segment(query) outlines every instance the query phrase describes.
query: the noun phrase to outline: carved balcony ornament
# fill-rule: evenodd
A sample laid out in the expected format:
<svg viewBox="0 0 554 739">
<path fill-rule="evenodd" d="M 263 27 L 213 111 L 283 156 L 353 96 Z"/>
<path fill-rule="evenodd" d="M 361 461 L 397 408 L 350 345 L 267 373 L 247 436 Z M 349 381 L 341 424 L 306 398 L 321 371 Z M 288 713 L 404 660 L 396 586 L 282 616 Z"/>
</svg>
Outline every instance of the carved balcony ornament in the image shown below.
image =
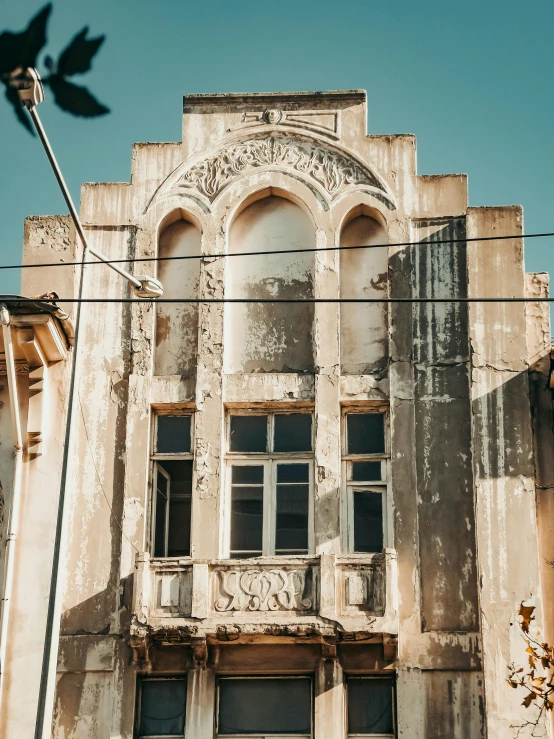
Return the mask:
<svg viewBox="0 0 554 739">
<path fill-rule="evenodd" d="M 221 589 L 228 597 L 217 598 L 214 608 L 218 611 L 264 611 L 295 610 L 306 611 L 312 607 L 312 599 L 304 596 L 306 586 L 307 570 L 295 570 L 287 571 L 280 569 L 263 570 L 253 569 L 243 570 L 219 571 Z"/>
<path fill-rule="evenodd" d="M 347 154 L 293 135 L 271 135 L 241 141 L 228 145 L 212 156 L 190 166 L 182 165 L 163 183 L 150 202 L 173 195 L 188 194 L 194 190 L 212 202 L 234 178 L 252 169 L 274 166 L 289 168 L 312 178 L 332 197 L 345 185 L 362 185 L 367 187 L 390 208 L 395 209 L 394 198 L 377 176 L 363 165 Z M 276 119 L 280 111 L 272 110 L 263 115 Z"/>
</svg>

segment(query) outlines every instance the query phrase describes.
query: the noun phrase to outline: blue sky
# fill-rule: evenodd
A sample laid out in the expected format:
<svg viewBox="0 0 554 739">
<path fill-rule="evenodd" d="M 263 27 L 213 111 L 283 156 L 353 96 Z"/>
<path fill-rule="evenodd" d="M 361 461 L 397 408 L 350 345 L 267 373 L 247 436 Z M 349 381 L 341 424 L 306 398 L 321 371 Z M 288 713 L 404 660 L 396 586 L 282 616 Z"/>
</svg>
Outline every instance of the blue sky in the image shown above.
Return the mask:
<svg viewBox="0 0 554 739">
<path fill-rule="evenodd" d="M 75 200 L 82 181 L 125 181 L 129 180 L 131 146 L 134 141 L 175 141 L 180 140 L 182 95 L 195 92 L 282 91 L 362 88 L 368 91 L 368 133 L 414 133 L 418 140 L 418 173 L 468 173 L 470 205 L 523 204 L 526 232 L 554 231 L 553 136 L 554 8 L 553 0 L 501 0 L 454 2 L 433 0 L 385 2 L 372 0 L 257 0 L 162 0 L 97 0 L 93 3 L 54 0 L 47 51 L 55 57 L 79 29 L 88 24 L 92 33 L 108 36 L 85 83 L 113 112 L 102 119 L 85 121 L 60 112 L 48 99 L 39 110 Z M 16 121 L 7 104 L 0 100 L 0 128 L 4 145 L 0 150 L 1 263 L 20 262 L 24 216 L 67 212 L 39 144 Z M 32 0 L 0 0 L 0 29 L 21 30 L 43 3 Z M 526 269 L 554 272 L 554 239 L 536 239 L 526 243 Z M 19 275 L 11 271 L 0 273 L 0 293 L 19 292 Z"/>
</svg>

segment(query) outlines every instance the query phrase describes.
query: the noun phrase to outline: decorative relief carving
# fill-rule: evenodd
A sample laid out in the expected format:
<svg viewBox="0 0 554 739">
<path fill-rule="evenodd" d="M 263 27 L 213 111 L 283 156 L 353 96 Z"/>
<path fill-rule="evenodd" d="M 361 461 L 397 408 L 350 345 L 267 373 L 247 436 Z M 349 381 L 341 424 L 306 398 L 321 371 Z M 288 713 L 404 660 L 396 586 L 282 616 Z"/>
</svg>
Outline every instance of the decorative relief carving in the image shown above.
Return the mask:
<svg viewBox="0 0 554 739">
<path fill-rule="evenodd" d="M 344 605 L 346 611 L 364 611 L 378 615 L 384 612 L 386 595 L 385 590 L 385 581 L 386 561 L 382 559 L 377 559 L 372 566 L 366 567 L 347 568 L 343 569 Z"/>
<path fill-rule="evenodd" d="M 191 167 L 183 173 L 175 186 L 176 190 L 186 190 L 195 189 L 212 201 L 233 178 L 251 169 L 272 165 L 287 166 L 314 179 L 331 195 L 335 194 L 342 185 L 367 185 L 385 194 L 384 187 L 373 174 L 342 154 L 310 142 L 283 136 L 271 136 L 244 141 L 228 146 L 212 158 L 206 159 Z"/>
<path fill-rule="evenodd" d="M 339 139 L 339 127 L 340 115 L 339 111 L 317 110 L 300 110 L 286 111 L 276 108 L 260 111 L 245 111 L 242 120 L 239 125 L 228 129 L 229 131 L 270 124 L 275 125 L 283 125 L 306 130 L 325 135 L 334 139 Z"/>
<path fill-rule="evenodd" d="M 351 606 L 358 605 L 366 605 L 368 598 L 368 580 L 366 574 L 362 573 L 355 573 L 347 577 L 347 604 Z"/>
<path fill-rule="evenodd" d="M 28 363 L 20 360 L 15 360 L 15 369 L 16 375 L 25 375 L 29 374 L 30 369 Z M 0 359 L 0 376 L 4 376 L 7 375 L 7 367 L 5 359 Z"/>
<path fill-rule="evenodd" d="M 289 570 L 279 569 L 246 569 L 220 570 L 217 574 L 219 582 L 219 589 L 223 596 L 216 599 L 215 604 L 216 611 L 264 611 L 295 610 L 306 611 L 313 607 L 313 598 L 306 595 L 311 592 L 312 574 L 310 568 Z"/>
</svg>

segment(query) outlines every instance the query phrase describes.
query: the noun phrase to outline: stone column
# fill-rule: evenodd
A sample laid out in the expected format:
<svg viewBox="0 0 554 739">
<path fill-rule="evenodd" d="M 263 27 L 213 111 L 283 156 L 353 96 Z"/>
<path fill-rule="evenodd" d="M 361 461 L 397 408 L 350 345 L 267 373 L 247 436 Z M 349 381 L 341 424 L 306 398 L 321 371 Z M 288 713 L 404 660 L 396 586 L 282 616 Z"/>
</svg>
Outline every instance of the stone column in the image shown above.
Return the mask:
<svg viewBox="0 0 554 739">
<path fill-rule="evenodd" d="M 194 739 L 214 739 L 214 715 L 216 703 L 215 698 L 215 689 L 216 683 L 214 670 L 200 665 L 189 671 L 187 678 L 187 698 L 186 715 L 185 736 Z"/>
<path fill-rule="evenodd" d="M 195 427 L 195 480 L 192 504 L 192 556 L 196 559 L 219 557 L 220 539 L 221 466 L 224 410 L 222 399 L 223 365 L 223 334 L 224 306 L 220 303 L 202 303 L 199 310 L 199 327 Z M 224 298 L 225 258 L 207 257 L 201 263 L 199 297 L 204 298 Z M 223 233 L 203 235 L 203 248 L 206 254 L 224 253 Z"/>
<path fill-rule="evenodd" d="M 315 675 L 315 712 L 314 739 L 342 739 L 346 736 L 345 707 L 345 689 L 343 679 L 343 670 L 336 655 L 329 657 L 322 656 Z M 329 645 L 323 645 L 324 653 L 329 651 Z"/>
<path fill-rule="evenodd" d="M 315 553 L 340 553 L 340 433 L 336 433 L 340 426 L 340 404 L 339 305 L 331 303 L 316 303 L 314 314 L 314 356 L 316 372 L 315 377 L 315 453 L 318 465 L 315 471 L 314 490 Z M 315 277 L 314 294 L 316 298 L 339 297 L 338 251 L 322 251 L 315 254 Z M 333 232 L 330 228 L 317 232 L 317 246 L 324 247 L 333 245 Z"/>
</svg>

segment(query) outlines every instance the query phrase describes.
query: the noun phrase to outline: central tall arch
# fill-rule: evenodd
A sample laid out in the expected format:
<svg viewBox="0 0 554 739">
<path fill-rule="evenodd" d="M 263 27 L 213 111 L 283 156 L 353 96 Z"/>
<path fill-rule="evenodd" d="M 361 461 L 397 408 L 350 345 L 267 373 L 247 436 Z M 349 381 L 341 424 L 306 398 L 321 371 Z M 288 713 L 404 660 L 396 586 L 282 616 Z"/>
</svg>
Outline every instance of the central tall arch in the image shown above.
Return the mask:
<svg viewBox="0 0 554 739">
<path fill-rule="evenodd" d="M 226 297 L 274 300 L 306 298 L 313 297 L 314 252 L 264 255 L 263 252 L 313 248 L 315 241 L 314 225 L 309 215 L 297 204 L 286 198 L 268 191 L 241 210 L 232 223 L 229 234 L 229 255 L 244 252 L 261 252 L 260 256 L 232 257 L 228 259 L 226 274 Z M 226 304 L 225 324 L 226 372 L 312 372 L 314 368 L 312 333 L 314 314 L 313 304 L 277 303 Z"/>
</svg>

